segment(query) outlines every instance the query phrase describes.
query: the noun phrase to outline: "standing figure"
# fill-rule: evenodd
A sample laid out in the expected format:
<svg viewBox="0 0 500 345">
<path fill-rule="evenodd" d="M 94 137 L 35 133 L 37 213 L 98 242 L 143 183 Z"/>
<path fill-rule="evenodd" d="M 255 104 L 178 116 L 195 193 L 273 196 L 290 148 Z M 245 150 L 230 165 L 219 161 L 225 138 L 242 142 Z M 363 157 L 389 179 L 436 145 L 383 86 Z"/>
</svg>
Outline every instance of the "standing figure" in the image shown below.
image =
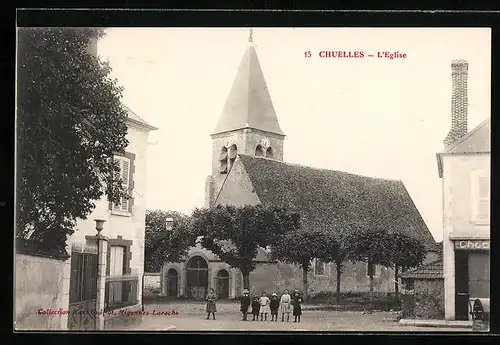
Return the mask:
<svg viewBox="0 0 500 345">
<path fill-rule="evenodd" d="M 287 316 L 287 322 L 289 322 L 289 318 L 291 310 L 291 297 L 289 294 L 287 289 L 285 289 L 283 295 L 281 296 L 280 303 L 280 309 L 282 316 L 282 322 L 284 322 L 284 317 L 286 313 Z"/>
<path fill-rule="evenodd" d="M 303 299 L 301 295 L 298 290 L 295 290 L 295 291 L 292 297 L 293 313 L 293 314 L 295 318 L 294 322 L 300 322 L 300 317 L 302 313 L 301 310 L 301 305 L 303 301 Z"/>
<path fill-rule="evenodd" d="M 210 289 L 206 297 L 207 303 L 206 309 L 207 315 L 206 319 L 208 320 L 211 313 L 213 316 L 214 321 L 215 320 L 216 304 L 216 294 L 213 288 L 210 288 Z"/>
<path fill-rule="evenodd" d="M 252 321 L 258 321 L 258 320 L 260 309 L 259 297 L 258 296 L 254 296 L 252 303 L 252 313 L 253 317 Z"/>
<path fill-rule="evenodd" d="M 259 300 L 260 306 L 260 311 L 261 321 L 263 320 L 267 321 L 267 316 L 270 312 L 269 303 L 270 305 L 270 300 L 267 296 L 266 292 L 263 292 Z M 264 315 L 264 320 L 263 318 Z"/>
<path fill-rule="evenodd" d="M 244 289 L 243 294 L 243 295 L 240 300 L 240 310 L 243 316 L 242 321 L 246 321 L 247 319 L 247 317 L 248 309 L 251 303 L 251 302 L 248 289 Z"/>
<path fill-rule="evenodd" d="M 270 308 L 271 312 L 272 320 L 276 322 L 278 318 L 278 310 L 280 301 L 276 293 L 273 293 L 270 299 Z"/>
</svg>

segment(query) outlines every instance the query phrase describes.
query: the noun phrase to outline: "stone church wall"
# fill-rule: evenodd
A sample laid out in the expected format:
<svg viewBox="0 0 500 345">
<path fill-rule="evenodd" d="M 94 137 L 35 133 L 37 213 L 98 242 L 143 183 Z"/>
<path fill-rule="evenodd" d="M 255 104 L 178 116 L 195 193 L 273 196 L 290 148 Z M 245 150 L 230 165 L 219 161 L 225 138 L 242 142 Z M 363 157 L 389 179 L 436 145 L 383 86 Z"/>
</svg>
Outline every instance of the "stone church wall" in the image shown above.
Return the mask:
<svg viewBox="0 0 500 345">
<path fill-rule="evenodd" d="M 250 288 L 251 294 L 259 294 L 264 291 L 268 293 L 276 292 L 280 293 L 285 289 L 292 290 L 296 289 L 303 290 L 302 275 L 302 271 L 298 266 L 280 263 L 270 264 L 261 264 L 259 263 L 254 271 L 250 275 Z M 367 271 L 367 267 L 366 263 L 358 263 L 354 264 L 347 262 L 344 267 L 344 271 L 341 277 L 341 293 L 360 293 L 369 292 L 369 277 L 366 275 Z M 312 269 L 308 274 L 309 290 L 309 295 L 312 296 L 324 293 L 334 293 L 336 290 L 336 268 L 334 264 L 327 264 L 325 274 L 323 275 L 315 275 Z M 394 292 L 394 270 L 377 266 L 374 278 L 374 293 L 387 293 Z M 237 291 L 241 291 L 244 283 L 240 272 L 237 281 Z"/>
</svg>

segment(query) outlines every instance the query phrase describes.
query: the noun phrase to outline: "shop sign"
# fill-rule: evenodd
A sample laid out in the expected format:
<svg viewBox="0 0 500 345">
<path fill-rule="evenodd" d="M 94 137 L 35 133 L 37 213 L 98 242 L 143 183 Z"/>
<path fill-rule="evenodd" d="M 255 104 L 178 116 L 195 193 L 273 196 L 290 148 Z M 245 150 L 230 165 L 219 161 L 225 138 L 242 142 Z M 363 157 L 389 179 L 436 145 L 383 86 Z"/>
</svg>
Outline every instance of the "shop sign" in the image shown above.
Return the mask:
<svg viewBox="0 0 500 345">
<path fill-rule="evenodd" d="M 455 241 L 455 249 L 458 250 L 489 250 L 490 248 L 490 241 L 472 240 L 464 240 L 460 241 Z"/>
</svg>

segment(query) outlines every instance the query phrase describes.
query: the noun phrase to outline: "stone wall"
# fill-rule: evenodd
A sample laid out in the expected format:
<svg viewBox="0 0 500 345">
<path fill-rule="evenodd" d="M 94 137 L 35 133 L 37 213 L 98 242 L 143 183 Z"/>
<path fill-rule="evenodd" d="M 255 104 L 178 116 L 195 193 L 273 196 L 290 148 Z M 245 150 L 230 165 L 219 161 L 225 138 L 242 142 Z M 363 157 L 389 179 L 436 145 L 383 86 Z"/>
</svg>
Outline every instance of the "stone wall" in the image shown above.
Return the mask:
<svg viewBox="0 0 500 345">
<path fill-rule="evenodd" d="M 113 313 L 115 315 L 105 316 L 104 321 L 104 330 L 124 330 L 140 329 L 142 322 L 143 318 L 142 313 L 142 304 L 137 304 L 137 305 L 114 310 Z"/>
<path fill-rule="evenodd" d="M 67 312 L 68 308 L 68 294 L 69 286 L 65 288 L 65 283 L 67 284 L 64 271 L 69 261 L 62 261 L 57 259 L 16 253 L 15 258 L 15 281 L 14 285 L 15 289 L 14 295 L 15 299 L 15 317 L 14 326 L 16 330 L 61 330 L 67 328 L 67 315 L 55 314 L 56 315 L 39 314 L 39 310 L 50 310 L 54 311 Z"/>
<path fill-rule="evenodd" d="M 260 293 L 265 291 L 269 293 L 276 292 L 281 292 L 285 289 L 292 290 L 296 289 L 303 290 L 303 276 L 302 271 L 298 265 L 292 265 L 281 263 L 268 264 L 258 263 L 255 270 L 250 275 L 250 292 Z M 366 275 L 367 271 L 367 264 L 362 262 L 354 264 L 346 261 L 341 278 L 341 292 L 369 292 L 369 277 Z M 316 275 L 311 268 L 308 274 L 309 297 L 324 293 L 331 293 L 336 292 L 336 268 L 334 264 L 327 264 L 326 269 L 323 275 Z M 394 292 L 394 271 L 377 265 L 376 274 L 374 277 L 374 292 L 379 293 L 385 293 Z M 241 274 L 239 274 L 237 286 L 242 287 L 242 279 Z"/>
<path fill-rule="evenodd" d="M 403 296 L 403 317 L 413 319 L 444 319 L 445 315 L 444 310 L 444 279 L 414 279 L 414 294 Z"/>
<path fill-rule="evenodd" d="M 159 290 L 161 287 L 160 277 L 160 273 L 145 273 L 144 280 L 144 286 L 145 290 Z"/>
</svg>

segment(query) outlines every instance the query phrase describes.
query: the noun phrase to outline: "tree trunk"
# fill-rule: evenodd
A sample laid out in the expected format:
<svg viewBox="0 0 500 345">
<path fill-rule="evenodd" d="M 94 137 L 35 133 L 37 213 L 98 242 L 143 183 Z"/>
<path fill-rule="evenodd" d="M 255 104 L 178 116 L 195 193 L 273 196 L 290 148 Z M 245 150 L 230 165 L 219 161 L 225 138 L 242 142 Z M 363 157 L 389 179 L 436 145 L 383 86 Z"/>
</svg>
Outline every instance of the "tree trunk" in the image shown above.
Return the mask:
<svg viewBox="0 0 500 345">
<path fill-rule="evenodd" d="M 395 265 L 395 294 L 396 300 L 399 296 L 399 285 L 398 281 L 399 275 L 399 269 L 398 265 Z"/>
<path fill-rule="evenodd" d="M 337 277 L 336 284 L 336 301 L 337 305 L 340 304 L 340 298 L 341 280 L 340 282 L 341 276 L 342 262 L 340 261 L 336 261 L 336 268 L 337 272 L 336 273 Z"/>
<path fill-rule="evenodd" d="M 244 289 L 250 290 L 249 277 L 249 272 L 242 272 L 243 278 L 243 285 Z"/>
<path fill-rule="evenodd" d="M 304 290 L 303 294 L 303 298 L 305 301 L 308 297 L 308 266 L 303 265 L 302 267 L 303 275 L 303 290 Z"/>
<path fill-rule="evenodd" d="M 370 313 L 373 309 L 373 295 L 374 291 L 373 280 L 373 272 L 371 272 L 370 275 L 370 281 L 369 285 L 370 293 L 369 299 L 370 297 L 370 305 L 369 307 Z"/>
</svg>

